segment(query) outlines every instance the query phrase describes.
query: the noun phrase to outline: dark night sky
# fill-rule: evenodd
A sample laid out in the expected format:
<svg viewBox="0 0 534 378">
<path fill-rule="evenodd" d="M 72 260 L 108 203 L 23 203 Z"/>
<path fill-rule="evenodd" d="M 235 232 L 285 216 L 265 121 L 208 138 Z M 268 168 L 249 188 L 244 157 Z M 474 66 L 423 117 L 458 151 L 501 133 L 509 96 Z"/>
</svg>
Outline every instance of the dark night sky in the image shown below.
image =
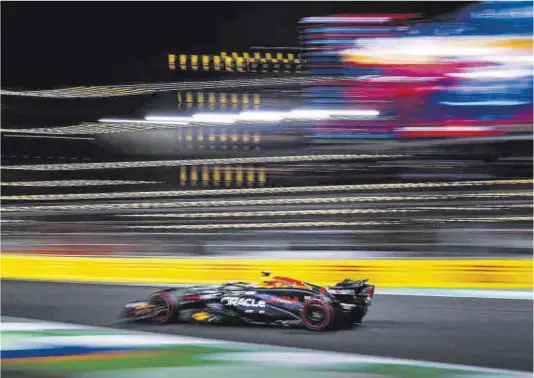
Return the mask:
<svg viewBox="0 0 534 378">
<path fill-rule="evenodd" d="M 166 56 L 168 52 L 189 53 L 212 53 L 220 51 L 243 51 L 252 45 L 297 46 L 296 24 L 300 17 L 342 13 L 419 12 L 432 15 L 453 10 L 467 2 L 267 2 L 41 2 L 3 2 L 2 4 L 2 87 L 7 88 L 41 88 L 73 85 L 114 84 L 130 81 L 155 81 L 173 78 L 166 66 Z"/>
</svg>

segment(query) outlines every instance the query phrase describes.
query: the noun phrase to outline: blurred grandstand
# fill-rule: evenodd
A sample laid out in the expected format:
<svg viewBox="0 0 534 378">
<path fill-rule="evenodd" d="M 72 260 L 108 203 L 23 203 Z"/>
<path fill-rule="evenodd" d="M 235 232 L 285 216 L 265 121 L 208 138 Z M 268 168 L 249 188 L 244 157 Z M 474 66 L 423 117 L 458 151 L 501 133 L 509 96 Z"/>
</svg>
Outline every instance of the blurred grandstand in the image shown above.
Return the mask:
<svg viewBox="0 0 534 378">
<path fill-rule="evenodd" d="M 342 15 L 303 18 L 299 24 L 301 46 L 297 47 L 195 55 L 170 52 L 166 64 L 176 76 L 185 71 L 199 74 L 198 80 L 49 90 L 2 91 L 2 201 L 4 250 L 55 253 L 139 253 L 195 255 L 279 252 L 283 256 L 322 253 L 410 256 L 532 254 L 532 65 L 524 60 L 532 54 L 532 3 L 475 3 L 455 14 L 429 21 L 418 15 Z M 428 44 L 457 47 L 472 54 L 436 53 Z M 426 53 L 415 56 L 409 53 L 426 49 Z"/>
</svg>

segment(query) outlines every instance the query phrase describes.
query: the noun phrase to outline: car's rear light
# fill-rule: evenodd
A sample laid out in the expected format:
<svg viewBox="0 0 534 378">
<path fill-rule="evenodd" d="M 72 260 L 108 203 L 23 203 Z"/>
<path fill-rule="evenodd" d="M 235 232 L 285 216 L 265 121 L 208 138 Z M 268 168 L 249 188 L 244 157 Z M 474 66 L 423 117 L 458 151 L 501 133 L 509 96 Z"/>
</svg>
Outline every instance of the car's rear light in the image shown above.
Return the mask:
<svg viewBox="0 0 534 378">
<path fill-rule="evenodd" d="M 375 287 L 371 285 L 363 289 L 359 294 L 360 296 L 373 297 L 374 293 Z"/>
<path fill-rule="evenodd" d="M 184 297 L 184 300 L 194 301 L 195 300 L 200 300 L 200 296 L 198 295 L 190 295 L 192 296 L 188 296 Z"/>
</svg>

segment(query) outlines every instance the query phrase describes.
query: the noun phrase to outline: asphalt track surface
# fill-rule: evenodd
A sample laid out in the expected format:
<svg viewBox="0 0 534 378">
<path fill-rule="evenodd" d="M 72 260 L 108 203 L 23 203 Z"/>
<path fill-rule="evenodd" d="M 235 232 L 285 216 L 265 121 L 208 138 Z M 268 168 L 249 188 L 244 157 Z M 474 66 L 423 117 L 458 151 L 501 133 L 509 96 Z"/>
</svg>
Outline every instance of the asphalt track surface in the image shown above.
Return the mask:
<svg viewBox="0 0 534 378">
<path fill-rule="evenodd" d="M 533 371 L 533 312 L 532 301 L 408 296 L 377 295 L 364 324 L 352 330 L 323 333 L 315 333 L 300 329 L 283 329 L 259 327 L 212 326 L 187 324 L 165 325 L 117 325 L 117 315 L 125 302 L 142 299 L 155 290 L 155 288 L 80 284 L 42 283 L 2 280 L 1 309 L 3 315 L 98 326 L 126 327 L 145 331 L 285 346 L 433 361 L 527 371 Z"/>
</svg>

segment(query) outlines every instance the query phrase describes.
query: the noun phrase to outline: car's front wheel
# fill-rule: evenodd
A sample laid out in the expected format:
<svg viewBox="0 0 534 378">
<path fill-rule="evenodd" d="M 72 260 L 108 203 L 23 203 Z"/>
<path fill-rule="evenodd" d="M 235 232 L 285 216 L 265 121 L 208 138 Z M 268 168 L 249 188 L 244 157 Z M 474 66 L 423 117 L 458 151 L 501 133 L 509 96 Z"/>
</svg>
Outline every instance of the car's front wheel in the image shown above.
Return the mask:
<svg viewBox="0 0 534 378">
<path fill-rule="evenodd" d="M 176 300 L 170 293 L 166 292 L 160 292 L 152 295 L 149 300 L 149 304 L 153 306 L 152 314 L 151 318 L 152 322 L 159 324 L 167 324 L 173 322 L 175 319 L 175 304 Z"/>
</svg>

